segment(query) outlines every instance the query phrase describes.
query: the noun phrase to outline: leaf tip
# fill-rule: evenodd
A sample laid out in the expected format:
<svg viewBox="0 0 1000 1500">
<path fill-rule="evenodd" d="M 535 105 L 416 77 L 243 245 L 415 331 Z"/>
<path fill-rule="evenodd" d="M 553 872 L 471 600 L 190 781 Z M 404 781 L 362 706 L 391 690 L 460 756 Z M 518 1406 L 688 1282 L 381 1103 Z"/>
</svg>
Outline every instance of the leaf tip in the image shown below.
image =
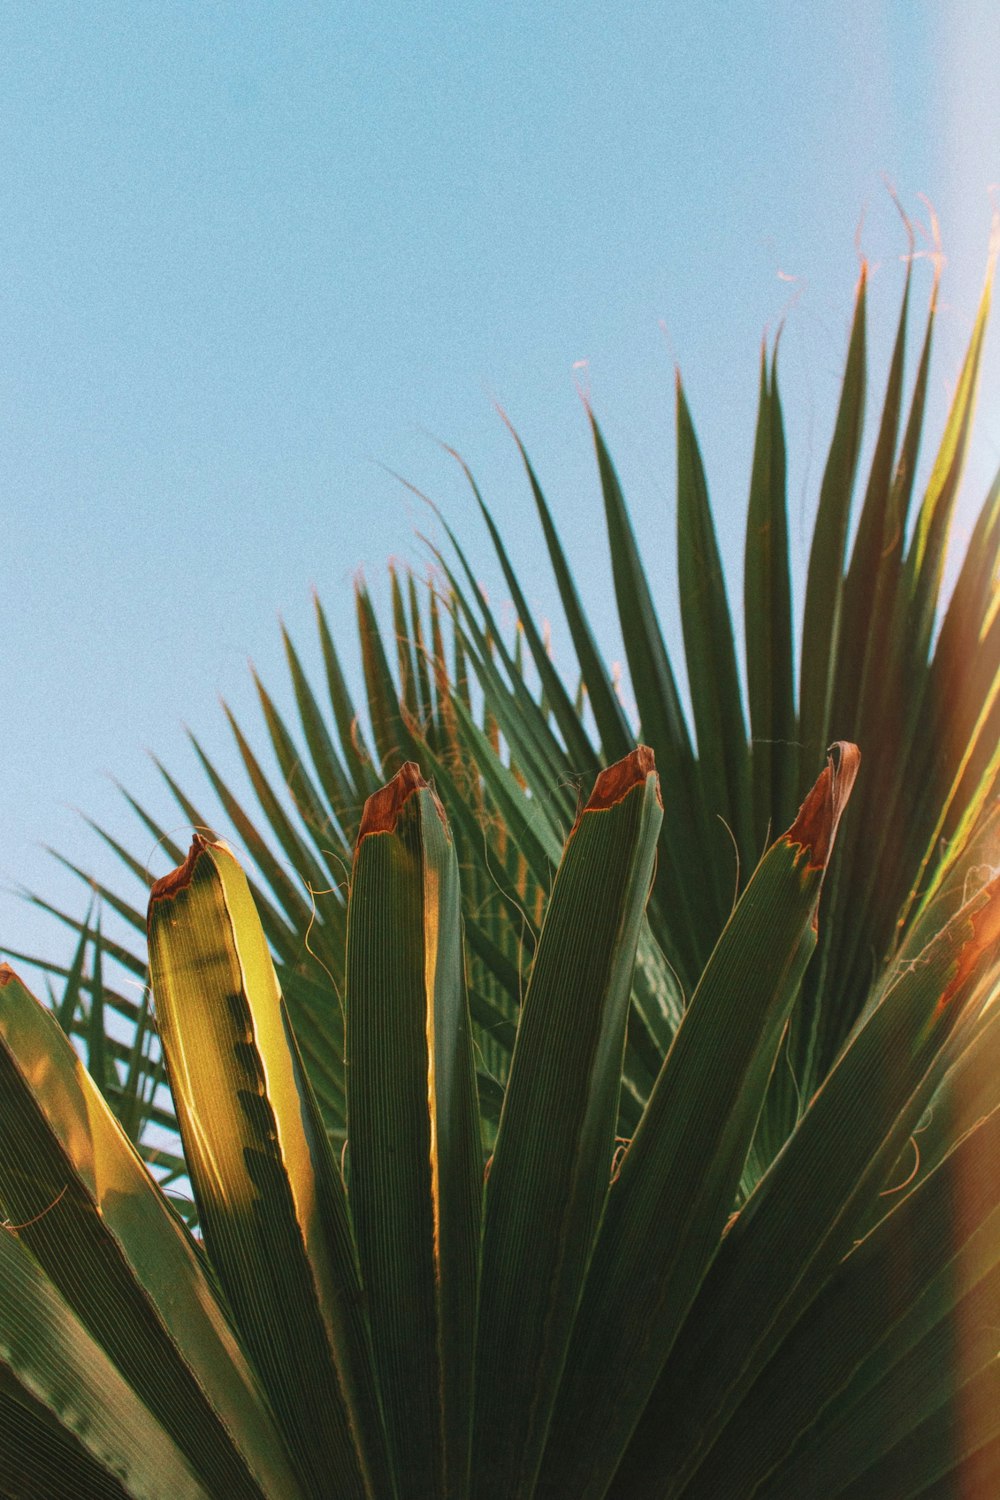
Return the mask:
<svg viewBox="0 0 1000 1500">
<path fill-rule="evenodd" d="M 625 757 L 599 773 L 590 796 L 582 812 L 606 810 L 621 801 L 636 785 L 643 784 L 650 775 L 656 776 L 654 752 L 649 746 L 641 745 Z M 657 798 L 662 808 L 658 778 L 656 784 Z"/>
<path fill-rule="evenodd" d="M 950 982 L 938 1001 L 934 1013 L 935 1018 L 940 1015 L 958 992 L 962 989 L 977 967 L 983 954 L 1000 943 L 1000 874 L 984 887 L 985 902 L 970 917 L 972 933 L 959 952 L 955 972 Z"/>
<path fill-rule="evenodd" d="M 0 962 L 0 988 L 2 988 L 16 979 L 15 972 L 9 964 L 5 962 Z"/>
<path fill-rule="evenodd" d="M 841 816 L 851 793 L 860 763 L 860 750 L 851 742 L 839 741 L 829 748 L 826 766 L 805 799 L 794 822 L 784 836 L 786 843 L 799 846 L 808 856 L 807 869 L 825 869 L 831 854 Z"/>
<path fill-rule="evenodd" d="M 150 888 L 149 905 L 150 912 L 160 901 L 174 899 L 179 892 L 189 886 L 193 878 L 195 865 L 201 852 L 209 846 L 210 840 L 195 832 L 187 857 L 182 864 L 164 876 L 157 879 Z"/>
<path fill-rule="evenodd" d="M 364 806 L 357 839 L 358 845 L 368 834 L 389 833 L 394 831 L 403 806 L 413 793 L 429 786 L 415 761 L 407 761 L 390 781 L 368 797 Z M 436 796 L 434 797 L 436 809 L 444 822 L 444 813 Z"/>
</svg>

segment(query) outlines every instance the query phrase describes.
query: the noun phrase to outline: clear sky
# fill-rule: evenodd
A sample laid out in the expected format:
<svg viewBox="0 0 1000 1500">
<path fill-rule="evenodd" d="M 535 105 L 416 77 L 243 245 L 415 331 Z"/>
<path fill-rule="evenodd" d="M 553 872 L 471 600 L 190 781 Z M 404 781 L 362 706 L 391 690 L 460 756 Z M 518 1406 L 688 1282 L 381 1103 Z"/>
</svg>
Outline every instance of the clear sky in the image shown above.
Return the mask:
<svg viewBox="0 0 1000 1500">
<path fill-rule="evenodd" d="M 186 720 L 235 776 L 235 759 L 215 698 L 224 693 L 261 742 L 246 658 L 285 701 L 278 612 L 314 662 L 309 586 L 319 587 L 347 656 L 353 658 L 351 576 L 360 565 L 378 586 L 390 554 L 423 563 L 412 529 L 427 523 L 382 466 L 400 471 L 440 501 L 501 593 L 466 492 L 435 438 L 458 446 L 481 480 L 544 613 L 554 598 L 511 444 L 491 405 L 501 399 L 532 451 L 582 584 L 613 644 L 599 496 L 576 384 L 585 383 L 621 470 L 657 593 L 670 617 L 673 495 L 672 364 L 679 361 L 692 405 L 736 592 L 761 334 L 786 319 L 782 348 L 793 537 L 806 538 L 828 439 L 861 248 L 873 261 L 873 374 L 883 376 L 907 243 L 882 175 L 916 219 L 937 208 L 947 258 L 932 419 L 939 424 L 970 327 L 986 260 L 993 186 L 1000 181 L 1000 13 L 992 0 L 881 0 L 808 6 L 786 0 L 532 3 L 161 0 L 9 0 L 0 10 L 0 510 L 3 544 L 3 773 L 0 777 L 0 874 L 82 910 L 84 895 L 37 846 L 48 843 L 106 876 L 115 866 L 71 809 L 79 806 L 147 854 L 107 773 L 176 822 L 144 753 L 147 746 L 201 791 L 180 724 Z M 993 328 L 961 525 L 967 523 L 1000 461 L 1000 339 Z M 0 944 L 54 951 L 66 943 L 12 895 L 0 894 Z M 917 294 L 930 290 L 930 265 L 918 267 Z"/>
</svg>

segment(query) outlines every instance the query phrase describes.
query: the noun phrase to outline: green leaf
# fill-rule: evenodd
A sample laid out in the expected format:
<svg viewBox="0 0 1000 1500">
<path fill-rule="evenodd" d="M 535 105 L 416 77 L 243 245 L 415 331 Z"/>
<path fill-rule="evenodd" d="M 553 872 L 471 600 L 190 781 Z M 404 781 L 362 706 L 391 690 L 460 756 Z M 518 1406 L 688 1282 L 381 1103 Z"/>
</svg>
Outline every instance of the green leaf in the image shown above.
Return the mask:
<svg viewBox="0 0 1000 1500">
<path fill-rule="evenodd" d="M 129 925 L 141 932 L 143 921 L 141 912 L 129 902 L 125 901 L 110 888 L 96 881 L 81 868 L 53 850 L 48 850 L 62 866 L 80 879 L 93 893 L 104 901 Z"/>
<path fill-rule="evenodd" d="M 877 997 L 784 1148 L 724 1238 L 642 1420 L 611 1494 L 632 1500 L 664 1495 L 662 1474 L 673 1476 L 668 1494 L 680 1494 L 779 1343 L 827 1281 L 870 1221 L 870 1206 L 931 1099 L 945 1067 L 942 1048 L 1000 945 L 1000 880 L 978 891 L 921 951 L 903 949 L 884 975 Z"/>
<path fill-rule="evenodd" d="M 149 1056 L 150 1042 L 157 1046 L 155 1028 L 152 1021 L 149 987 L 144 986 L 117 1114 L 125 1132 L 134 1145 L 138 1142 L 150 1118 L 150 1106 L 157 1086 L 166 1081 L 161 1062 Z"/>
<path fill-rule="evenodd" d="M 454 753 L 457 739 L 451 701 L 452 693 L 458 691 L 457 682 L 453 687 L 450 681 L 441 620 L 441 602 L 437 591 L 429 579 L 428 586 L 432 649 L 431 664 L 433 672 L 435 703 L 434 718 L 435 738 L 433 747 L 438 754 Z"/>
<path fill-rule="evenodd" d="M 906 723 L 910 698 L 920 698 L 924 669 L 905 662 L 905 597 L 902 566 L 906 529 L 924 418 L 937 300 L 936 276 L 903 440 L 889 483 L 883 470 L 888 448 L 895 443 L 895 381 L 901 377 L 906 302 L 901 313 L 880 430 L 842 608 L 834 693 L 839 725 L 870 750 L 864 779 L 843 831 L 826 898 L 829 920 L 820 938 L 820 953 L 805 984 L 809 1003 L 813 1009 L 816 989 L 822 987 L 823 1005 L 817 1018 L 813 1074 L 802 1081 L 810 1089 L 825 1075 L 857 1014 L 859 999 L 870 983 L 871 955 L 887 951 L 907 875 L 888 877 L 886 864 L 897 857 L 901 824 L 894 812 L 900 789 L 911 785 L 906 767 Z M 874 598 L 865 606 L 866 573 L 877 566 Z M 921 809 L 907 793 L 908 820 Z M 878 494 L 884 482 L 889 486 L 887 496 Z M 880 541 L 877 562 L 870 555 Z M 876 537 L 881 514 L 881 537 Z"/>
<path fill-rule="evenodd" d="M 175 843 L 158 823 L 121 783 L 115 781 L 114 784 L 129 806 L 146 828 L 166 857 L 176 863 L 182 862 L 183 852 L 180 846 Z M 144 885 L 150 884 L 152 879 L 145 862 L 135 861 L 139 866 L 139 877 Z M 100 837 L 108 841 L 108 836 L 102 828 L 91 823 Z"/>
<path fill-rule="evenodd" d="M 120 841 L 116 839 L 94 820 L 84 817 L 84 821 L 112 851 L 144 888 L 148 888 L 154 878 L 145 864 L 129 851 Z M 180 858 L 180 850 L 176 856 Z"/>
<path fill-rule="evenodd" d="M 282 635 L 290 674 L 303 733 L 321 786 L 334 812 L 346 841 L 353 845 L 356 835 L 361 803 L 334 746 L 326 723 L 290 636 L 282 625 Z"/>
<path fill-rule="evenodd" d="M 355 586 L 356 610 L 365 684 L 375 746 L 383 774 L 388 775 L 398 769 L 407 756 L 412 733 L 409 719 L 394 680 L 369 593 L 360 579 Z"/>
<path fill-rule="evenodd" d="M 846 1500 L 866 1500 L 871 1493 L 883 1494 L 895 1483 L 902 1483 L 901 1495 L 907 1500 L 933 1495 L 939 1500 L 950 1500 L 954 1495 L 985 1496 L 995 1493 L 995 1484 L 988 1478 L 980 1485 L 976 1462 L 981 1451 L 972 1452 L 973 1434 L 992 1440 L 987 1446 L 995 1448 L 1000 1429 L 1000 1367 L 992 1350 L 980 1371 L 961 1388 L 955 1401 L 946 1402 L 857 1481 L 841 1492 Z M 975 1315 L 992 1317 L 996 1302 L 974 1310 Z"/>
<path fill-rule="evenodd" d="M 81 1007 L 81 983 L 83 976 L 87 948 L 91 937 L 90 926 L 93 903 L 88 906 L 87 914 L 80 928 L 80 934 L 68 972 L 66 976 L 62 999 L 55 1011 L 60 1025 L 68 1036 L 72 1033 L 75 1018 Z"/>
<path fill-rule="evenodd" d="M 703 790 L 695 774 L 695 762 L 677 686 L 615 469 L 594 416 L 588 412 L 598 463 L 605 508 L 611 560 L 620 623 L 644 738 L 652 746 L 673 813 L 663 829 L 664 856 L 658 864 L 657 877 L 663 904 L 668 907 L 683 979 L 699 970 L 699 948 L 716 925 L 721 926 L 723 897 L 714 866 L 697 857 L 708 833 Z"/>
<path fill-rule="evenodd" d="M 78 917 L 58 907 L 29 891 L 22 889 L 21 893 L 24 898 L 37 908 L 53 916 L 79 936 L 83 929 L 83 925 Z M 145 966 L 136 955 L 123 946 L 105 939 L 105 951 L 114 956 L 127 970 L 142 978 L 145 973 Z M 51 969 L 50 965 L 37 957 L 24 954 L 5 946 L 3 952 L 17 960 Z M 137 1007 L 131 1004 L 131 1014 L 133 1018 L 137 1012 Z"/>
<path fill-rule="evenodd" d="M 752 1141 L 779 1040 L 815 942 L 815 917 L 823 874 L 859 764 L 856 746 L 838 745 L 791 828 L 774 845 L 759 866 L 721 936 L 681 1024 L 634 1137 L 617 1170 L 580 1307 L 538 1494 L 603 1497 L 712 1259 L 731 1210 L 743 1164 Z"/>
<path fill-rule="evenodd" d="M 13 1234 L 0 1232 L 0 1422 L 7 1426 L 12 1405 L 30 1413 L 21 1440 L 51 1428 L 50 1417 L 77 1442 L 62 1434 L 56 1439 L 62 1460 L 71 1466 L 59 1476 L 63 1485 L 98 1484 L 97 1493 L 126 1494 L 138 1500 L 156 1500 L 166 1492 L 178 1500 L 211 1500 L 213 1492 L 200 1483 L 177 1446 L 155 1420 L 101 1348 L 70 1311 L 32 1257 Z M 45 1481 L 44 1460 L 34 1446 L 23 1456 L 24 1474 L 31 1487 L 20 1492 L 38 1496 Z M 9 1393 L 13 1385 L 18 1394 L 12 1403 Z M 115 1487 L 112 1478 L 119 1478 L 124 1488 Z M 90 1495 L 91 1489 L 74 1491 Z"/>
<path fill-rule="evenodd" d="M 235 828 L 253 855 L 255 840 L 264 854 L 263 862 L 258 861 L 258 869 L 280 902 L 286 897 L 293 906 L 293 915 L 287 915 L 270 901 L 258 881 L 248 877 L 257 910 L 272 948 L 285 962 L 293 962 L 301 949 L 300 927 L 294 915 L 295 903 L 294 888 L 281 887 L 282 870 L 278 864 L 278 884 L 270 878 L 273 873 L 264 842 L 234 799 L 232 811 L 229 803 L 223 799 Z M 183 790 L 162 764 L 153 756 L 154 763 L 184 813 L 191 830 L 211 839 L 216 837 L 212 825 L 189 800 Z M 209 770 L 204 757 L 199 756 L 214 787 L 214 770 Z M 165 853 L 169 849 L 173 858 L 173 847 L 163 840 Z M 177 863 L 183 863 L 184 855 L 178 850 Z M 232 797 L 226 788 L 226 798 Z"/>
<path fill-rule="evenodd" d="M 654 740 L 662 743 L 665 760 L 688 770 L 693 758 L 689 735 L 673 673 L 616 472 L 595 417 L 588 411 L 597 457 L 605 507 L 616 595 L 633 684 L 643 726 Z"/>
<path fill-rule="evenodd" d="M 107 1059 L 105 1043 L 105 1018 L 103 972 L 103 951 L 100 927 L 99 913 L 94 929 L 90 1012 L 88 1028 L 88 1069 L 103 1093 L 109 1083 L 117 1081 Z"/>
<path fill-rule="evenodd" d="M 536 879 L 544 885 L 548 883 L 552 870 L 559 860 L 558 836 L 544 810 L 525 797 L 514 776 L 492 751 L 486 738 L 463 705 L 456 700 L 456 715 L 462 736 L 502 815 L 506 826 L 511 830 Z"/>
<path fill-rule="evenodd" d="M 467 1494 L 482 1170 L 470 1025 L 464 979 L 457 863 L 441 806 L 411 761 L 369 800 L 362 820 L 354 866 L 349 926 L 347 1059 L 351 1202 L 400 1497 Z"/>
<path fill-rule="evenodd" d="M 196 837 L 185 865 L 153 886 L 150 899 L 150 965 L 160 1033 L 206 1246 L 229 1299 L 242 1339 L 257 1364 L 305 1488 L 316 1497 L 328 1495 L 332 1478 L 344 1496 L 389 1492 L 383 1434 L 344 1189 L 300 1061 L 266 943 L 244 875 L 227 847 Z"/>
<path fill-rule="evenodd" d="M 838 728 L 830 723 L 843 582 L 843 567 L 852 494 L 862 438 L 866 377 L 866 306 L 867 266 L 862 266 L 842 388 L 831 446 L 823 478 L 808 568 L 802 631 L 800 686 L 800 715 L 801 767 L 807 767 Z"/>
<path fill-rule="evenodd" d="M 365 797 L 377 788 L 379 780 L 373 756 L 366 743 L 359 719 L 350 696 L 338 655 L 334 646 L 326 617 L 318 597 L 314 593 L 314 602 L 327 681 L 328 693 L 345 762 L 352 776 L 359 795 L 358 812 Z"/>
<path fill-rule="evenodd" d="M 995 254 L 991 259 L 973 331 L 944 432 L 906 560 L 906 567 L 910 612 L 907 642 L 911 659 L 925 658 L 931 637 L 944 564 L 949 528 L 970 438 L 981 362 L 982 347 L 990 308 L 995 261 Z"/>
<path fill-rule="evenodd" d="M 463 642 L 463 659 L 471 662 L 483 691 L 483 713 L 493 719 L 509 745 L 522 770 L 536 791 L 544 787 L 550 800 L 558 801 L 572 768 L 565 751 L 554 735 L 540 704 L 535 702 L 525 686 L 516 662 L 504 644 L 496 621 L 480 591 L 474 592 L 485 626 L 480 626 L 468 595 L 440 555 L 436 554 L 451 588 L 453 602 L 465 623 L 470 637 Z M 474 576 L 454 537 L 449 533 L 471 586 Z M 506 682 L 493 660 L 494 651 L 502 664 Z M 455 705 L 463 700 L 460 693 Z"/>
<path fill-rule="evenodd" d="M 320 882 L 313 888 L 319 891 L 343 878 L 349 850 L 308 772 L 304 761 L 271 697 L 254 670 L 253 677 L 283 781 L 324 867 L 322 878 L 312 864 L 311 856 L 306 853 L 299 857 L 300 842 L 291 843 L 295 853 L 292 857 L 300 876 L 307 875 L 310 869 Z M 282 825 L 290 834 L 295 832 L 282 812 L 281 824 L 268 814 L 276 834 Z M 280 799 L 268 785 L 268 804 L 280 809 Z M 243 737 L 231 720 L 239 745 L 243 754 Z M 250 767 L 246 755 L 243 761 Z"/>
<path fill-rule="evenodd" d="M 189 739 L 213 788 L 241 841 L 258 866 L 282 908 L 288 923 L 300 931 L 305 930 L 309 923 L 310 909 L 302 895 L 296 879 L 288 874 L 281 856 L 276 854 L 245 811 L 204 751 L 195 736 L 189 733 Z"/>
<path fill-rule="evenodd" d="M 421 724 L 424 717 L 418 689 L 413 633 L 408 620 L 397 568 L 390 561 L 389 568 L 390 588 L 400 690 L 399 694 L 400 704 L 415 725 Z"/>
<path fill-rule="evenodd" d="M 133 1401 L 148 1410 L 136 1432 L 155 1419 L 169 1433 L 209 1492 L 256 1500 L 266 1495 L 299 1496 L 260 1390 L 188 1236 L 179 1225 L 52 1015 L 32 997 L 9 968 L 0 965 L 0 1139 L 19 1145 L 0 1154 L 0 1208 L 53 1290 L 116 1369 L 115 1382 L 126 1381 Z M 78 1375 L 75 1389 L 80 1400 L 88 1399 L 89 1381 Z M 0 1292 L 4 1320 L 17 1315 Z M 0 1249 L 13 1236 L 0 1230 Z"/>
<path fill-rule="evenodd" d="M 424 639 L 421 613 L 416 581 L 412 570 L 407 570 L 407 587 L 409 610 L 409 632 L 412 638 L 417 697 L 420 707 L 420 718 L 424 733 L 431 733 L 433 728 L 434 704 L 431 684 L 430 657 Z M 430 600 L 434 601 L 434 593 L 430 591 Z"/>
<path fill-rule="evenodd" d="M 725 818 L 742 861 L 749 866 L 753 853 L 747 739 L 732 625 L 702 460 L 679 373 L 676 377 L 678 493 L 677 540 L 681 615 L 688 677 L 697 736 L 699 773 L 705 787 L 709 813 Z"/>
<path fill-rule="evenodd" d="M 343 997 L 330 975 L 323 984 L 311 975 L 281 964 L 278 969 L 280 987 L 287 1006 L 292 1028 L 312 1085 L 327 1134 L 341 1141 L 346 1137 L 346 1087 L 344 1073 L 344 1018 Z"/>
<path fill-rule="evenodd" d="M 597 758 L 562 680 L 555 668 L 532 616 L 522 589 L 512 567 L 498 529 L 466 464 L 455 454 L 472 489 L 487 527 L 517 612 L 517 616 L 541 682 L 543 694 L 551 707 L 571 764 L 581 773 L 597 771 Z"/>
<path fill-rule="evenodd" d="M 35 1500 L 64 1500 L 68 1496 L 86 1496 L 88 1500 L 128 1500 L 127 1493 L 116 1478 L 95 1459 L 67 1428 L 62 1426 L 50 1410 L 26 1390 L 0 1361 L 0 1472 L 3 1476 L 5 1496 L 17 1500 L 26 1495 Z"/>
<path fill-rule="evenodd" d="M 486 1187 L 473 1470 L 481 1499 L 531 1493 L 565 1359 L 572 1322 L 607 1193 L 614 1141 L 632 969 L 662 812 L 651 752 L 642 748 L 602 774 L 570 837 L 556 878 L 522 1014 L 493 1160 Z"/>
<path fill-rule="evenodd" d="M 582 606 L 548 505 L 522 442 L 502 410 L 501 416 L 515 440 L 529 480 L 541 523 L 557 586 L 586 691 L 592 710 L 606 761 L 620 759 L 629 752 L 634 742 L 634 735 L 629 725 Z"/>
<path fill-rule="evenodd" d="M 858 705 L 864 694 L 864 679 L 869 672 L 884 670 L 885 628 L 890 621 L 895 579 L 903 549 L 906 513 L 900 514 L 899 487 L 892 482 L 902 404 L 905 348 L 912 266 L 908 262 L 901 308 L 878 434 L 844 588 L 837 653 L 834 702 L 838 728 L 859 736 Z M 877 629 L 872 617 L 881 615 Z"/>
<path fill-rule="evenodd" d="M 750 713 L 755 849 L 764 850 L 774 829 L 790 816 L 798 780 L 796 762 L 797 721 L 794 701 L 792 616 L 786 495 L 786 470 L 783 422 L 776 375 L 777 349 L 769 378 L 765 348 L 761 351 L 760 393 L 747 520 L 744 562 L 744 611 L 748 700 Z"/>
<path fill-rule="evenodd" d="M 748 1493 L 766 1481 L 768 1495 L 794 1497 L 816 1491 L 818 1480 L 830 1494 L 867 1473 L 896 1444 L 947 1401 L 961 1407 L 961 1390 L 969 1374 L 970 1341 L 953 1343 L 957 1328 L 974 1329 L 991 1303 L 1000 1307 L 1000 1204 L 996 1185 L 1000 1159 L 1000 1108 L 994 1108 L 848 1255 L 815 1302 L 775 1354 L 684 1496 L 708 1499 L 724 1491 L 727 1476 L 738 1470 Z M 893 1468 L 892 1493 L 904 1493 L 903 1468 Z M 917 1488 L 931 1476 L 927 1467 L 911 1472 Z M 915 1135 L 916 1171 L 920 1170 L 920 1148 Z"/>
<path fill-rule="evenodd" d="M 330 890 L 330 876 L 339 879 L 343 872 L 333 861 L 324 868 L 319 866 L 295 829 L 228 706 L 223 702 L 222 707 L 258 801 L 298 883 L 307 890 L 315 919 L 312 925 L 312 935 L 317 945 L 335 962 L 339 957 L 342 946 L 344 926 L 344 910 L 336 889 Z M 276 745 L 283 744 L 279 764 L 292 747 L 282 739 L 280 732 L 283 728 L 256 676 L 255 682 Z M 286 759 L 281 770 L 292 772 L 292 765 Z M 321 840 L 322 834 L 316 829 L 316 837 Z"/>
</svg>

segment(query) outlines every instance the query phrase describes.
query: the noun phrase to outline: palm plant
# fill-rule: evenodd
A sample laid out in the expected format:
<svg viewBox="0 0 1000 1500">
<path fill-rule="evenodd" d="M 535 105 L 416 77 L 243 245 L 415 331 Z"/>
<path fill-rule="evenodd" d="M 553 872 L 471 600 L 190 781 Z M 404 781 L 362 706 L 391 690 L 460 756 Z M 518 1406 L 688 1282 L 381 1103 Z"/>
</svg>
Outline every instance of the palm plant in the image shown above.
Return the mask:
<svg viewBox="0 0 1000 1500">
<path fill-rule="evenodd" d="M 455 536 L 438 560 L 443 588 L 392 575 L 395 651 L 387 650 L 365 588 L 357 596 L 369 726 L 363 728 L 318 603 L 331 719 L 285 637 L 304 748 L 257 683 L 287 800 L 231 718 L 273 845 L 205 754 L 201 761 L 252 864 L 249 886 L 196 804 L 163 772 L 198 837 L 187 859 L 144 807 L 132 805 L 180 868 L 151 891 L 151 953 L 159 1028 L 108 974 L 109 961 L 145 980 L 145 956 L 87 916 L 70 966 L 50 970 L 52 1018 L 7 973 L 1 1005 L 4 1136 L 33 1143 L 3 1166 L 0 1441 L 27 1466 L 6 1493 L 735 1496 L 991 1494 L 1000 1466 L 996 1371 L 1000 1246 L 995 999 L 1000 978 L 1000 622 L 997 585 L 1000 483 L 989 493 L 946 609 L 939 605 L 945 548 L 972 420 L 990 277 L 924 500 L 909 517 L 928 378 L 934 297 L 905 418 L 904 368 L 910 274 L 853 546 L 847 546 L 866 395 L 866 276 L 859 285 L 837 420 L 820 495 L 795 673 L 781 411 L 774 357 L 764 354 L 745 556 L 746 723 L 729 609 L 692 419 L 678 381 L 678 543 L 690 728 L 612 462 L 591 415 L 622 633 L 646 751 L 636 739 L 596 645 L 536 475 L 522 450 L 581 674 L 576 697 L 552 664 L 491 514 L 477 495 L 520 619 L 513 644 L 504 637 Z M 136 1164 L 136 1153 L 195 1191 L 185 1230 Z M 103 885 L 99 897 L 138 932 L 146 917 L 129 898 Z M 96 1089 L 57 1028 L 83 1041 Z M 132 874 L 150 883 L 141 861 L 105 832 Z M 73 1465 L 74 1488 L 59 1490 L 55 1465 Z M 664 777 L 662 826 L 652 756 Z M 733 844 L 743 887 L 733 906 Z"/>
<path fill-rule="evenodd" d="M 352 875 L 347 938 L 347 1159 L 342 1173 L 321 1120 L 249 888 L 229 849 L 197 835 L 185 863 L 150 894 L 150 954 L 160 1027 L 209 1263 L 169 1209 L 53 1018 L 5 968 L 0 1029 L 3 1135 L 20 1147 L 0 1164 L 0 1186 L 12 1233 L 0 1239 L 0 1431 L 10 1495 L 436 1496 L 875 1493 L 872 1475 L 889 1476 L 877 1493 L 916 1494 L 994 1466 L 997 1440 L 995 1329 L 980 1325 L 996 1302 L 1000 1237 L 993 1165 L 1000 1145 L 1000 1109 L 983 1110 L 981 1065 L 996 1041 L 1000 879 L 966 897 L 949 886 L 932 918 L 888 969 L 870 1012 L 735 1222 L 729 1218 L 781 1039 L 815 943 L 819 890 L 859 761 L 855 747 L 838 744 L 791 827 L 764 856 L 714 948 L 627 1150 L 616 1154 L 618 1100 L 633 968 L 662 812 L 651 752 L 642 748 L 600 774 L 564 848 L 526 994 L 494 1149 L 483 1173 L 455 850 L 442 806 L 410 762 L 365 805 Z M 881 1197 L 917 1131 L 925 1138 L 921 1178 L 890 1212 Z M 883 1387 L 904 1379 L 910 1396 L 904 1411 L 886 1401 Z M 940 1352 L 968 1321 L 969 1341 Z M 869 1422 L 873 1394 L 883 1413 L 878 1433 Z"/>
</svg>

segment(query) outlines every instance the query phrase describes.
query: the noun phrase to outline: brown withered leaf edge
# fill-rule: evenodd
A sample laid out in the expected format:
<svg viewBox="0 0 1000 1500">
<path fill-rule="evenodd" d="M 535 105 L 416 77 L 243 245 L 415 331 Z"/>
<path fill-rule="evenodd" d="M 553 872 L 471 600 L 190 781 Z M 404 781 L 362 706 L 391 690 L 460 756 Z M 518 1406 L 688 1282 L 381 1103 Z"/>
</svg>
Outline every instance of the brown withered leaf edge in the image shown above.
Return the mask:
<svg viewBox="0 0 1000 1500">
<path fill-rule="evenodd" d="M 422 789 L 430 789 L 435 809 L 444 825 L 448 827 L 445 811 L 433 789 L 423 776 L 418 765 L 412 761 L 407 761 L 390 781 L 367 798 L 363 811 L 358 834 L 357 845 L 369 834 L 390 833 L 394 831 L 404 805 L 411 795 Z"/>
<path fill-rule="evenodd" d="M 807 870 L 825 869 L 831 853 L 840 819 L 849 798 L 859 769 L 861 757 L 858 747 L 851 742 L 837 741 L 827 751 L 827 764 L 803 802 L 796 819 L 782 838 L 789 844 L 798 845 L 808 856 Z"/>
<path fill-rule="evenodd" d="M 575 832 L 584 814 L 607 810 L 619 803 L 637 786 L 644 784 L 650 775 L 656 776 L 654 751 L 649 746 L 641 745 L 626 756 L 600 772 L 588 800 L 578 811 L 570 836 Z M 658 805 L 663 806 L 658 777 L 655 784 Z"/>
</svg>

